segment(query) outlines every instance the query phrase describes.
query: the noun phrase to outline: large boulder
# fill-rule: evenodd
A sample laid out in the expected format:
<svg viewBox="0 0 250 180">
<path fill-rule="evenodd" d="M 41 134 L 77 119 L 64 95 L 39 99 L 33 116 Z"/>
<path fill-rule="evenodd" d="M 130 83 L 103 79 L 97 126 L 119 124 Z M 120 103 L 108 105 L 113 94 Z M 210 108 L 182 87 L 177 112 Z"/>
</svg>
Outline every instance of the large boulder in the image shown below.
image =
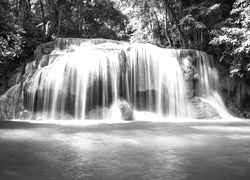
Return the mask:
<svg viewBox="0 0 250 180">
<path fill-rule="evenodd" d="M 4 95 L 0 96 L 0 107 L 1 117 L 6 117 L 3 119 L 6 119 L 15 118 L 16 114 L 22 109 L 23 100 L 21 94 L 21 86 L 19 85 L 15 85 L 7 91 Z"/>
<path fill-rule="evenodd" d="M 125 100 L 121 100 L 119 99 L 115 101 L 114 101 L 110 107 L 105 107 L 97 106 L 93 109 L 86 115 L 86 119 L 110 119 L 119 120 L 117 119 L 126 120 L 133 120 L 133 106 Z"/>
<path fill-rule="evenodd" d="M 190 103 L 192 111 L 192 117 L 193 117 L 197 119 L 210 119 L 221 118 L 217 110 L 213 108 L 210 104 L 201 100 L 201 98 L 197 97 L 193 97 L 195 98 L 190 99 Z"/>
<path fill-rule="evenodd" d="M 117 102 L 119 109 L 120 107 L 121 115 L 123 120 L 133 120 L 133 106 L 130 104 L 125 100 L 118 100 L 118 102 Z"/>
</svg>

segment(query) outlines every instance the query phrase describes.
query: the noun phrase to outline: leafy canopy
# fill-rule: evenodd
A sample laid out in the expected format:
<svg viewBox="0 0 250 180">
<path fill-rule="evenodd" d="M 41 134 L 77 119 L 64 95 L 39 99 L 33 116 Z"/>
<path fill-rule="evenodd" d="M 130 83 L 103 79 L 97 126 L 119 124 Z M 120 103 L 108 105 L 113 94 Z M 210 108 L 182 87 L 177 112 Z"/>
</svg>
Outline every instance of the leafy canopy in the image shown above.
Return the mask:
<svg viewBox="0 0 250 180">
<path fill-rule="evenodd" d="M 233 8 L 231 11 L 231 16 L 225 20 L 221 27 L 212 31 L 215 36 L 211 42 L 213 45 L 221 47 L 223 49 L 221 59 L 219 60 L 226 62 L 230 67 L 230 72 L 231 76 L 235 76 L 242 77 L 246 76 L 250 70 L 250 64 L 249 60 L 250 56 L 250 0 L 238 0 L 233 4 Z"/>
</svg>

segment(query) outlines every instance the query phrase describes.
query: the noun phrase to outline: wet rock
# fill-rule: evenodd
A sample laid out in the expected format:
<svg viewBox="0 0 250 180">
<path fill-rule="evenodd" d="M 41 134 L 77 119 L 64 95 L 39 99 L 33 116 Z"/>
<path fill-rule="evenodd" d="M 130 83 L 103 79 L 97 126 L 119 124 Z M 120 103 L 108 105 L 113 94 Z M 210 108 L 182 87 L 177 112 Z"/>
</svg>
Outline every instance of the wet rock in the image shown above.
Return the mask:
<svg viewBox="0 0 250 180">
<path fill-rule="evenodd" d="M 109 116 L 110 112 L 109 113 L 109 108 L 105 107 L 97 106 L 97 107 L 93 109 L 87 114 L 86 119 L 95 119 L 93 120 L 105 119 Z"/>
<path fill-rule="evenodd" d="M 192 108 L 191 106 L 193 112 L 192 116 L 197 119 L 210 119 L 221 118 L 219 114 L 211 105 L 207 103 L 202 101 L 200 98 L 196 97 L 195 97 L 190 100 L 191 104 Z"/>
<path fill-rule="evenodd" d="M 19 119 L 25 119 L 23 120 L 32 119 L 29 117 L 32 117 L 32 112 L 26 110 L 24 111 L 19 112 L 19 114 L 17 115 Z"/>
<path fill-rule="evenodd" d="M 4 95 L 0 96 L 0 111 L 4 113 L 6 116 L 6 118 L 14 118 L 16 114 L 17 113 L 21 110 L 22 106 L 22 102 L 23 102 L 22 96 L 20 96 L 20 91 L 21 93 L 20 86 L 21 85 L 15 85 L 7 91 Z"/>
<path fill-rule="evenodd" d="M 50 54 L 55 48 L 55 42 L 53 41 L 54 42 L 50 42 L 39 45 L 34 53 L 35 65 L 37 67 L 41 60 L 43 56 L 43 55 Z"/>
<path fill-rule="evenodd" d="M 0 112 L 0 120 L 6 120 L 6 114 L 4 112 Z"/>
<path fill-rule="evenodd" d="M 194 95 L 195 90 L 194 89 L 194 82 L 195 68 L 193 64 L 193 60 L 191 56 L 189 56 L 185 57 L 185 58 L 181 60 L 181 67 L 183 72 L 183 76 L 185 81 L 186 91 L 187 98 L 192 98 Z"/>
<path fill-rule="evenodd" d="M 130 104 L 125 100 L 118 100 L 118 102 L 117 102 L 121 112 L 122 119 L 125 120 L 133 120 L 133 106 Z"/>
<path fill-rule="evenodd" d="M 244 115 L 240 113 L 249 107 L 250 97 L 250 88 L 247 82 L 243 82 L 241 79 L 233 77 L 229 77 L 225 75 L 226 76 L 222 76 L 220 80 L 220 87 L 221 91 L 226 103 L 228 109 L 233 112 L 239 117 L 244 117 Z"/>
<path fill-rule="evenodd" d="M 120 120 L 118 119 L 127 120 L 133 120 L 133 106 L 130 104 L 125 100 L 118 100 L 112 104 L 109 108 L 107 107 L 105 107 L 97 106 L 93 109 L 87 114 L 86 119 L 105 119 L 110 118 Z"/>
<path fill-rule="evenodd" d="M 44 67 L 48 65 L 50 60 L 50 56 L 52 55 L 44 55 L 41 60 L 39 64 L 39 67 L 43 68 Z"/>
<path fill-rule="evenodd" d="M 8 82 L 8 87 L 11 87 L 19 83 L 20 81 L 20 73 L 22 68 L 20 68 L 22 67 L 18 68 L 9 76 L 11 77 L 9 81 Z"/>
</svg>

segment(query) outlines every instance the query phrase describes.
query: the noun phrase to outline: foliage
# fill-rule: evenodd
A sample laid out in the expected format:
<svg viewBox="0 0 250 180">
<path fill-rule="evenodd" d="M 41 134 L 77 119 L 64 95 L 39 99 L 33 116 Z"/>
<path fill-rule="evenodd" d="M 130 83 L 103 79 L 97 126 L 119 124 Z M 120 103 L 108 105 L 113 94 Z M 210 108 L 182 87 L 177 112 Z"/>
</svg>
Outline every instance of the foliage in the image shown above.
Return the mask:
<svg viewBox="0 0 250 180">
<path fill-rule="evenodd" d="M 0 14 L 2 18 L 0 20 L 0 75 L 4 75 L 2 74 L 5 73 L 7 69 L 6 68 L 8 65 L 8 63 L 11 63 L 16 59 L 22 54 L 23 43 L 24 43 L 20 33 L 24 30 L 20 27 L 15 25 L 14 22 L 14 18 L 12 13 L 8 13 L 9 11 L 9 6 L 7 2 L 3 0 L 1 0 L 0 3 Z"/>
<path fill-rule="evenodd" d="M 250 59 L 250 2 L 247 0 L 238 0 L 233 4 L 233 8 L 231 12 L 231 16 L 225 20 L 221 27 L 212 31 L 215 36 L 210 43 L 221 48 L 222 54 L 220 60 L 227 63 L 229 66 L 230 75 L 233 76 L 243 77 L 249 74 L 250 68 L 249 57 Z"/>
<path fill-rule="evenodd" d="M 165 8 L 166 6 L 164 0 L 136 0 L 138 1 L 123 0 L 119 1 L 117 0 L 117 7 L 119 7 L 123 13 L 127 16 L 129 20 L 129 24 L 127 26 L 127 32 L 130 37 L 130 41 L 141 42 L 150 42 L 155 44 L 171 46 L 167 39 L 166 34 L 166 23 L 170 28 L 171 24 L 170 21 L 166 21 L 167 18 L 169 18 Z M 172 37 L 178 37 L 176 33 L 174 25 L 169 29 L 172 33 Z M 180 41 L 179 40 L 173 41 L 175 42 Z"/>
<path fill-rule="evenodd" d="M 96 1 L 86 1 L 81 5 L 85 8 L 75 8 L 75 6 L 69 7 L 68 16 L 66 17 L 74 17 L 72 20 L 65 18 L 63 27 L 65 34 L 62 35 L 68 37 L 77 34 L 77 37 L 94 38 L 103 37 L 101 38 L 118 39 L 126 39 L 125 29 L 127 20 L 125 16 L 121 12 L 114 8 L 114 2 L 107 0 L 100 1 L 94 0 Z M 77 28 L 71 28 L 78 24 L 79 18 L 81 22 L 80 24 L 81 26 Z M 77 33 L 71 33 L 75 31 Z M 78 10 L 78 15 L 76 14 Z M 69 24 L 66 23 L 69 22 Z"/>
<path fill-rule="evenodd" d="M 150 42 L 165 46 L 183 48 L 189 48 L 203 50 L 207 50 L 211 39 L 211 35 L 210 31 L 213 30 L 216 25 L 222 22 L 229 13 L 231 9 L 231 0 L 225 2 L 222 0 L 138 0 L 136 1 L 122 0 L 117 2 L 117 6 L 119 6 L 122 12 L 128 17 L 129 21 L 127 28 L 127 32 L 129 32 L 131 42 L 132 41 Z"/>
<path fill-rule="evenodd" d="M 95 0 L 81 0 L 83 1 L 75 0 L 55 0 L 51 1 L 45 0 L 34 0 L 34 1 L 31 7 L 32 11 L 32 16 L 35 17 L 34 19 L 36 26 L 34 24 L 33 27 L 38 27 L 38 32 L 42 33 L 49 39 L 53 39 L 57 37 L 67 37 L 90 38 L 99 38 L 122 39 L 126 39 L 126 35 L 125 30 L 127 20 L 125 16 L 118 10 L 114 6 L 114 2 L 107 0 L 101 0 L 103 1 Z M 43 15 L 41 12 L 41 7 L 43 10 Z"/>
<path fill-rule="evenodd" d="M 185 16 L 180 20 L 180 24 L 184 26 L 185 32 L 186 35 L 189 40 L 189 47 L 195 49 L 204 50 L 206 47 L 209 40 L 209 33 L 208 33 L 211 28 L 213 28 L 216 23 L 220 22 L 221 18 L 221 4 L 216 3 L 216 1 L 202 1 L 202 2 L 188 6 L 184 9 Z M 216 18 L 213 17 L 218 17 Z"/>
<path fill-rule="evenodd" d="M 1 64 L 5 63 L 6 59 L 12 59 L 12 60 L 17 57 L 22 53 L 22 41 L 20 41 L 20 37 L 17 35 L 13 34 L 13 32 L 9 33 L 6 32 L 2 32 L 0 38 L 0 62 Z"/>
</svg>

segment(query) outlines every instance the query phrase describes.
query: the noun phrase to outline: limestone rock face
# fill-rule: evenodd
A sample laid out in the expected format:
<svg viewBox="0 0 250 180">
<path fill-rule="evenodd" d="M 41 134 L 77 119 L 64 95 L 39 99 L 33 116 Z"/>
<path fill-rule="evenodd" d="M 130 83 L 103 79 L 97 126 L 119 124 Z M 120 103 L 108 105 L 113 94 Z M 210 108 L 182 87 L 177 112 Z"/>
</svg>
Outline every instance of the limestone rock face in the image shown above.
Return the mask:
<svg viewBox="0 0 250 180">
<path fill-rule="evenodd" d="M 6 119 L 16 118 L 15 117 L 16 113 L 20 111 L 22 108 L 23 100 L 21 96 L 20 97 L 21 89 L 20 85 L 16 85 L 14 86 L 4 94 L 5 95 L 0 96 L 0 110 L 1 118 Z"/>
<path fill-rule="evenodd" d="M 8 82 L 8 87 L 12 87 L 19 83 L 20 81 L 20 73 L 22 68 L 20 68 L 22 67 L 18 68 L 13 72 L 9 81 Z"/>
<path fill-rule="evenodd" d="M 187 93 L 187 98 L 190 98 L 194 96 L 194 80 L 195 68 L 192 61 L 193 61 L 192 57 L 188 56 L 183 59 L 182 58 L 182 62 L 181 66 L 183 71 L 183 76 L 185 81 Z"/>
<path fill-rule="evenodd" d="M 232 112 L 236 114 L 240 117 L 242 117 L 242 113 L 244 114 L 245 111 L 249 112 L 250 110 L 249 106 L 250 98 L 250 87 L 247 82 L 242 81 L 242 79 L 233 77 L 229 77 L 226 75 L 221 75 L 220 84 L 220 88 L 226 104 L 228 109 Z"/>
<path fill-rule="evenodd" d="M 0 80 L 0 95 L 4 94 L 6 91 L 6 89 L 8 89 L 14 86 L 20 82 L 21 78 L 20 74 L 22 69 L 22 67 L 20 67 L 16 69 L 11 73 L 9 74 L 7 78 L 8 78 L 7 84 L 5 81 L 3 81 L 1 82 Z"/>
<path fill-rule="evenodd" d="M 180 56 L 179 58 L 180 64 L 185 82 L 186 92 L 186 97 L 189 99 L 195 96 L 197 89 L 196 91 L 195 82 L 198 80 L 199 76 L 197 72 L 197 66 L 196 68 L 197 61 L 197 55 L 196 51 L 192 50 L 181 50 Z"/>
<path fill-rule="evenodd" d="M 55 42 L 53 41 L 54 42 L 50 42 L 39 45 L 36 50 L 34 54 L 34 58 L 36 67 L 37 67 L 40 61 L 44 55 L 49 54 L 55 49 Z"/>
</svg>

